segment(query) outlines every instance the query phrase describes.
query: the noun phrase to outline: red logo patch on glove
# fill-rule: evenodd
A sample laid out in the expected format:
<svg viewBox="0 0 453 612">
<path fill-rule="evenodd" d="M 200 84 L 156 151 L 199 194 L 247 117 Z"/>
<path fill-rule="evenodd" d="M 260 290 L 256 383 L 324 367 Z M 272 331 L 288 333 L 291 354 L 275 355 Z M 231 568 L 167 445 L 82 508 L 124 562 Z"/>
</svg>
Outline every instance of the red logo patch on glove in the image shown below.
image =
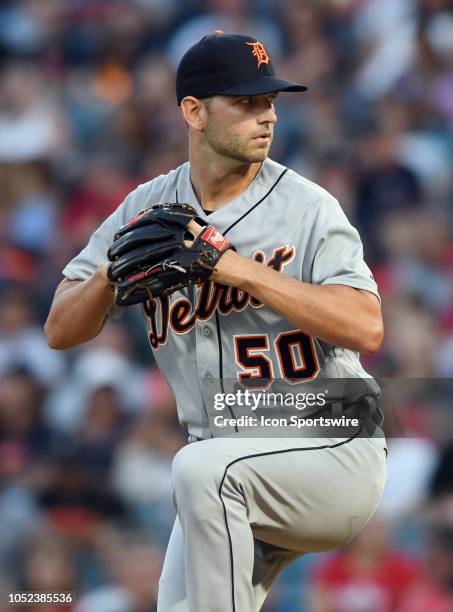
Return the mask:
<svg viewBox="0 0 453 612">
<path fill-rule="evenodd" d="M 230 244 L 229 240 L 224 237 L 214 226 L 208 226 L 205 231 L 201 235 L 201 239 L 209 244 L 220 252 L 222 252 L 231 245 Z"/>
</svg>

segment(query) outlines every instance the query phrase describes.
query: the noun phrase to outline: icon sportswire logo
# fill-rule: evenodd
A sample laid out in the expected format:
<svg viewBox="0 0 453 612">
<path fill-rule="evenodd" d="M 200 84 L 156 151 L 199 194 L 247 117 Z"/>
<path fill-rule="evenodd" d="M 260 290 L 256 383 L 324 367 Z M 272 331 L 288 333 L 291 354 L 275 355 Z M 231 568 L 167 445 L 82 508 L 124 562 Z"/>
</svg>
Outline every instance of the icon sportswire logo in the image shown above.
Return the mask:
<svg viewBox="0 0 453 612">
<path fill-rule="evenodd" d="M 252 43 L 245 43 L 252 48 L 252 54 L 256 59 L 258 64 L 258 68 L 263 64 L 269 64 L 270 58 L 264 46 L 261 42 L 257 41 Z"/>
</svg>

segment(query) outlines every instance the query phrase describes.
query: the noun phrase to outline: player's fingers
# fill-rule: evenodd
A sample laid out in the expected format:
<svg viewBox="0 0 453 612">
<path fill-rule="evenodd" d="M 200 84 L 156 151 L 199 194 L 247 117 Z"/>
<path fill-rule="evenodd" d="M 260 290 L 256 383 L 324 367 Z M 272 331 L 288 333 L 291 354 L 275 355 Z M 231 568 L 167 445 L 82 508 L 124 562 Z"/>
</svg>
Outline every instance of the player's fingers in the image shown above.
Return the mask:
<svg viewBox="0 0 453 612">
<path fill-rule="evenodd" d="M 187 229 L 191 232 L 195 239 L 199 234 L 203 228 L 203 226 L 202 226 L 193 219 L 191 219 L 187 225 Z"/>
</svg>

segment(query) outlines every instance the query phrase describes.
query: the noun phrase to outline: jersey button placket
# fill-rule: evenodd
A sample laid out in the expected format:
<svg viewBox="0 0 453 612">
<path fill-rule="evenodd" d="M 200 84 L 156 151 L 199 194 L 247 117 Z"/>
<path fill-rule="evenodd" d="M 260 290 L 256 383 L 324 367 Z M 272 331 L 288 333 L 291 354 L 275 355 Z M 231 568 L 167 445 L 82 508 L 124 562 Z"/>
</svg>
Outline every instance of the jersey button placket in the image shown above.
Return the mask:
<svg viewBox="0 0 453 612">
<path fill-rule="evenodd" d="M 215 339 L 213 331 L 205 322 L 199 322 L 197 328 L 197 357 L 200 380 L 204 380 L 211 384 L 215 381 L 215 377 L 213 374 L 216 368 L 216 362 L 217 354 L 216 345 L 212 343 Z"/>
<path fill-rule="evenodd" d="M 213 328 L 207 321 L 197 321 L 197 359 L 199 378 L 204 404 L 209 415 L 209 421 L 214 416 L 213 412 L 214 398 L 217 393 L 222 390 L 218 387 L 218 346 L 217 337 Z"/>
</svg>

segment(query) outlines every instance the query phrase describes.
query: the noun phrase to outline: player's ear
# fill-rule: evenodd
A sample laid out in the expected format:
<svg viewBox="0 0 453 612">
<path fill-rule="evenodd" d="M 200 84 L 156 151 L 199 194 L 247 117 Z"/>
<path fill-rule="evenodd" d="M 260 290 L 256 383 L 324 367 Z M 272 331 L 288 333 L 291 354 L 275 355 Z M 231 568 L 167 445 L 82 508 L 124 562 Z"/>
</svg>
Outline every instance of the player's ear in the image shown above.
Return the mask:
<svg viewBox="0 0 453 612">
<path fill-rule="evenodd" d="M 185 122 L 191 128 L 197 131 L 203 131 L 205 126 L 208 114 L 207 108 L 203 101 L 191 96 L 186 96 L 181 103 L 181 108 Z"/>
</svg>

